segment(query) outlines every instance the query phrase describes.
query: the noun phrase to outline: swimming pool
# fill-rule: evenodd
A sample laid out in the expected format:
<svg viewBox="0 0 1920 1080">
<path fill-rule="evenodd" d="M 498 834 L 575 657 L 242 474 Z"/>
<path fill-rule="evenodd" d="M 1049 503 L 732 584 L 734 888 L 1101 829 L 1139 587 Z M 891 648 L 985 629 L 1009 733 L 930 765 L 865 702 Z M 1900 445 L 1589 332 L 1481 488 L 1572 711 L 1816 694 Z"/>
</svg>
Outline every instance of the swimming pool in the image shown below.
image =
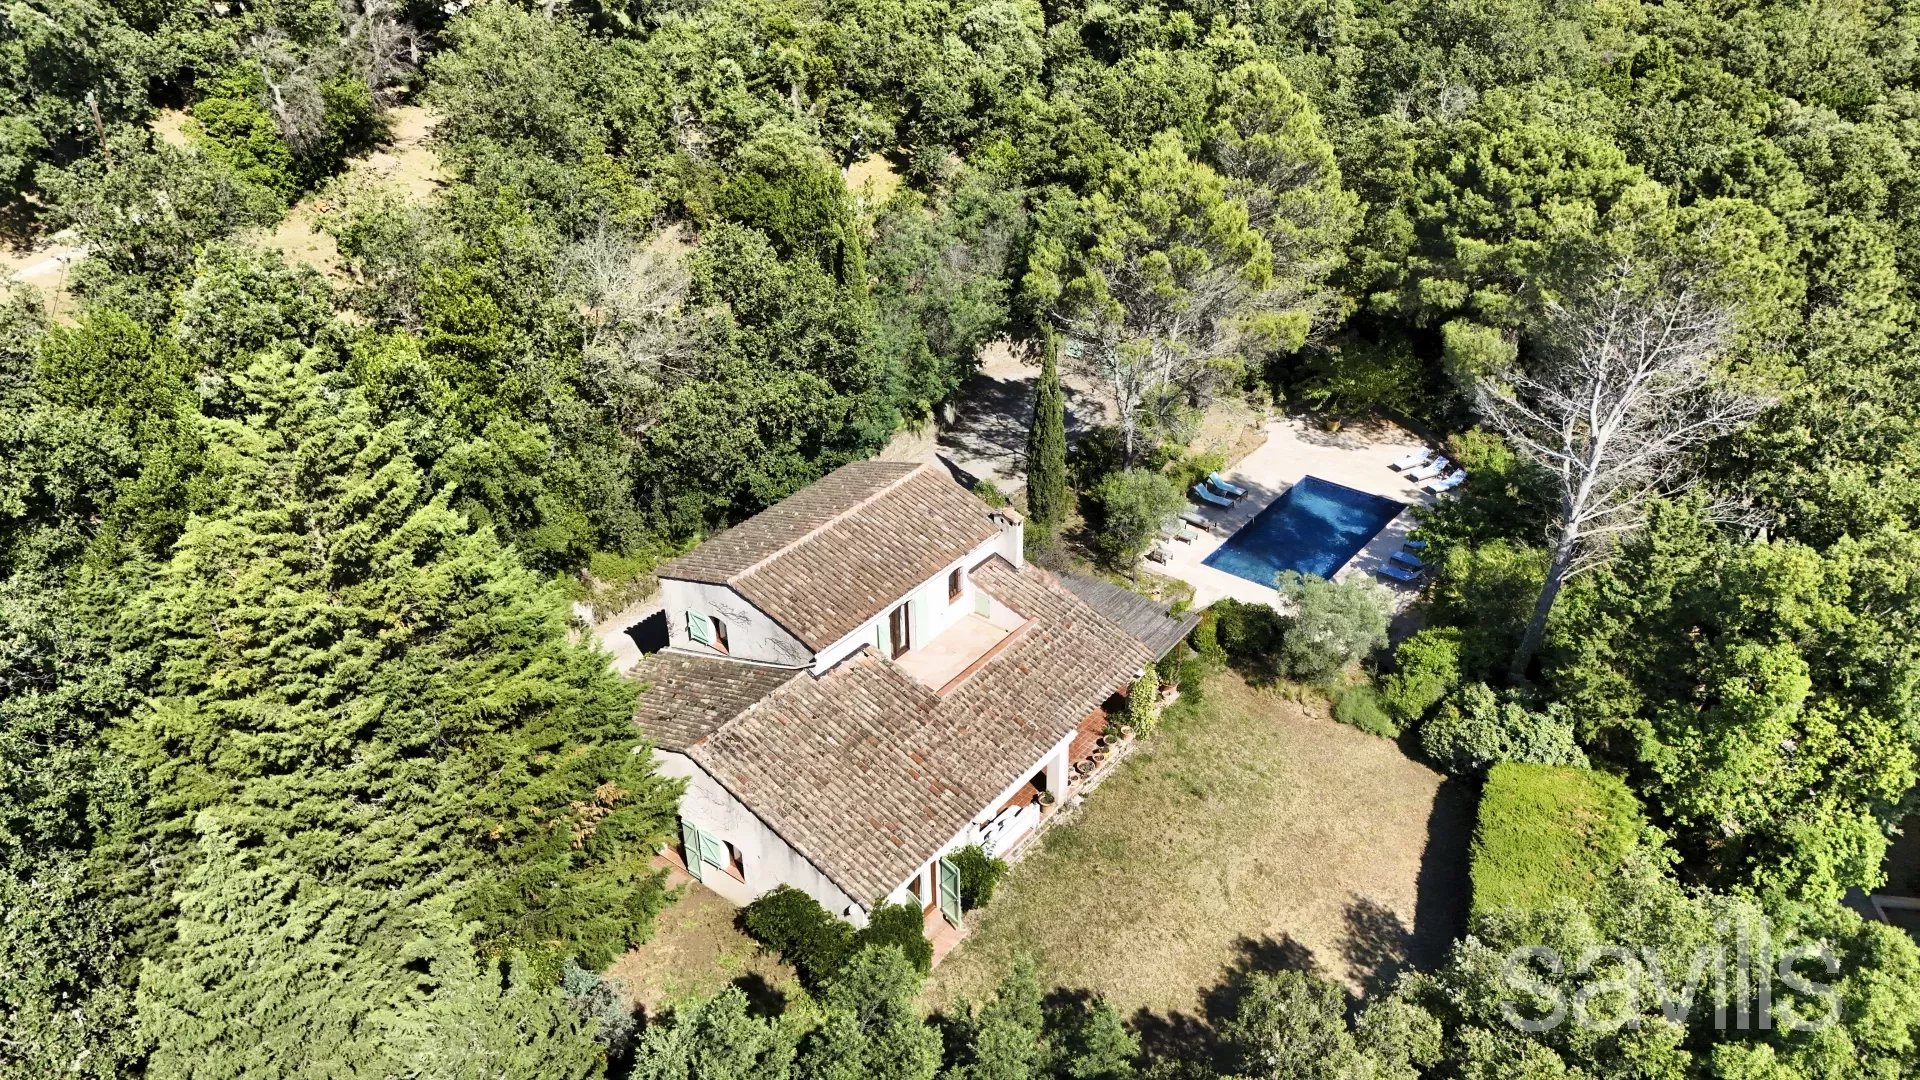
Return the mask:
<svg viewBox="0 0 1920 1080">
<path fill-rule="evenodd" d="M 1329 578 L 1406 507 L 1402 503 L 1307 475 L 1204 559 L 1202 564 L 1271 587 L 1278 571 L 1293 570 Z"/>
</svg>

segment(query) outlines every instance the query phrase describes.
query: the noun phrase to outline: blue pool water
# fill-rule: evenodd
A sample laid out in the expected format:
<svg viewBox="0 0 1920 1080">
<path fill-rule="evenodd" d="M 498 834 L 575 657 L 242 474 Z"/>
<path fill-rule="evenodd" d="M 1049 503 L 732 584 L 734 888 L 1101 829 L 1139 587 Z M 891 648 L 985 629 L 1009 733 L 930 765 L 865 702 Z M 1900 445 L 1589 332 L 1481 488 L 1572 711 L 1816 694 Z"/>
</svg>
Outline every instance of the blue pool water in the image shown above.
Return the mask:
<svg viewBox="0 0 1920 1080">
<path fill-rule="evenodd" d="M 1209 566 L 1270 587 L 1279 571 L 1293 570 L 1329 578 L 1404 509 L 1404 504 L 1307 475 L 1202 561 Z"/>
</svg>

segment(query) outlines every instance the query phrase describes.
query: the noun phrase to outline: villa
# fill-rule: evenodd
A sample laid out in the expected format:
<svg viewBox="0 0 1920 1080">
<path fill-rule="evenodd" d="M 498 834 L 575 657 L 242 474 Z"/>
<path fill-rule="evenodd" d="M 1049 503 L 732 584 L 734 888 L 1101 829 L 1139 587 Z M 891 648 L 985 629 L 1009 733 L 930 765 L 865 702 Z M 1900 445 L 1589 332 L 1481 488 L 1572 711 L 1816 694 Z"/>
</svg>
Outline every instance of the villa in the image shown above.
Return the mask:
<svg viewBox="0 0 1920 1080">
<path fill-rule="evenodd" d="M 669 856 L 722 896 L 740 905 L 783 883 L 804 890 L 836 914 L 862 924 L 879 901 L 916 903 L 932 924 L 959 921 L 959 881 L 948 855 L 972 843 L 1004 856 L 1026 842 L 1077 787 L 1122 695 L 1149 664 L 1172 649 L 1193 623 L 1106 583 L 1054 574 L 1024 560 L 1021 516 L 983 504 L 936 465 L 871 461 L 849 464 L 661 568 L 669 642 L 630 672 L 646 686 L 634 718 L 653 741 L 661 773 L 688 781 L 680 808 L 681 844 Z"/>
</svg>

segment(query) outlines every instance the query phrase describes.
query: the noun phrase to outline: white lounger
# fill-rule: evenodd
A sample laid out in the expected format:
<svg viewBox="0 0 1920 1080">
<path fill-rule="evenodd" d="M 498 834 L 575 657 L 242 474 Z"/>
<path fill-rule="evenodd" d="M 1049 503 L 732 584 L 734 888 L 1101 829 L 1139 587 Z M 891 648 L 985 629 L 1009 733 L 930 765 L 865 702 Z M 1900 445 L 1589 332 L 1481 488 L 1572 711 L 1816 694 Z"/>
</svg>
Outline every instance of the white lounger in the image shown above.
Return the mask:
<svg viewBox="0 0 1920 1080">
<path fill-rule="evenodd" d="M 1425 485 L 1426 490 L 1433 493 L 1443 493 L 1461 485 L 1467 478 L 1467 473 L 1464 469 L 1455 472 L 1443 479 L 1439 479 Z"/>
<path fill-rule="evenodd" d="M 1430 449 L 1422 448 L 1390 464 L 1390 468 L 1400 471 L 1404 471 L 1416 468 L 1428 462 L 1435 452 Z"/>
<path fill-rule="evenodd" d="M 1424 481 L 1440 475 L 1445 472 L 1452 462 L 1447 458 L 1442 456 L 1434 459 L 1431 463 L 1410 471 L 1405 474 L 1407 478 L 1416 481 Z"/>
</svg>

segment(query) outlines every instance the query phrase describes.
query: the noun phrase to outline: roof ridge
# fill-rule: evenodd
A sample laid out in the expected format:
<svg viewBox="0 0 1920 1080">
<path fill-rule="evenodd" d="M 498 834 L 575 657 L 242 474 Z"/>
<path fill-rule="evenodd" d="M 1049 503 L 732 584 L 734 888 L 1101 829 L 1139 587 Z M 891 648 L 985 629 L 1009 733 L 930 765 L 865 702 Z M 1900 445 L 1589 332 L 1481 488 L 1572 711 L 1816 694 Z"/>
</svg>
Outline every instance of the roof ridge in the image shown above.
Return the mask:
<svg viewBox="0 0 1920 1080">
<path fill-rule="evenodd" d="M 788 553 L 811 541 L 829 529 L 868 507 L 883 496 L 888 495 L 908 480 L 931 468 L 928 462 L 919 462 L 912 468 L 811 528 L 800 536 L 776 549 L 744 568 L 727 576 L 726 580 L 729 586 L 742 580 Z"/>
</svg>

